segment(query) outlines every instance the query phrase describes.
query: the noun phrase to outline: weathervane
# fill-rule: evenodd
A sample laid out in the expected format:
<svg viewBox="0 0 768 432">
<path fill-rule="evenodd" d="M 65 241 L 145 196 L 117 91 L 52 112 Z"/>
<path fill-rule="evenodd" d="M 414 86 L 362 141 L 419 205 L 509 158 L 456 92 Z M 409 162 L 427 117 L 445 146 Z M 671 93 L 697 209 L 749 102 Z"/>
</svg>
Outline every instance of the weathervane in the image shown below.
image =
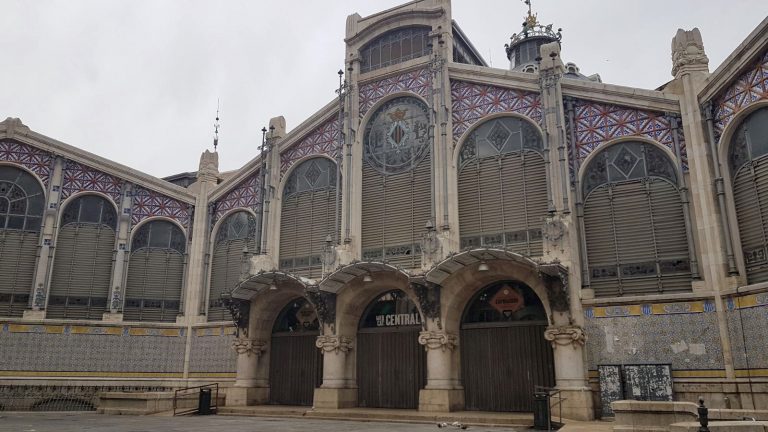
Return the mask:
<svg viewBox="0 0 768 432">
<path fill-rule="evenodd" d="M 214 126 L 214 135 L 213 142 L 214 152 L 216 152 L 218 143 L 219 121 L 220 120 L 219 115 L 220 102 L 217 98 L 217 111 Z"/>
</svg>

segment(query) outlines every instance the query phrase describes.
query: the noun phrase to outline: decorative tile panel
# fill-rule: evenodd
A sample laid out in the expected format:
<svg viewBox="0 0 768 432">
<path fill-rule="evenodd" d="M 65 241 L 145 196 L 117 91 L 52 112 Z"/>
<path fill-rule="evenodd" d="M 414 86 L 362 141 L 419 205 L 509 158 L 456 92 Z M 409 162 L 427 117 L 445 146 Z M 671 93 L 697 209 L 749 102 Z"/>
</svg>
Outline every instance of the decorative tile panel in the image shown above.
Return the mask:
<svg viewBox="0 0 768 432">
<path fill-rule="evenodd" d="M 154 191 L 136 185 L 132 190 L 133 204 L 131 212 L 133 225 L 137 224 L 148 217 L 162 216 L 176 220 L 185 227 L 189 226 L 192 207 L 191 205 L 166 196 Z"/>
<path fill-rule="evenodd" d="M 261 184 L 261 177 L 259 171 L 255 171 L 252 175 L 244 180 L 228 192 L 215 203 L 215 207 L 214 220 L 218 220 L 228 211 L 234 208 L 250 208 L 256 210 L 260 206 Z"/>
<path fill-rule="evenodd" d="M 719 141 L 723 131 L 727 125 L 731 122 L 735 115 L 751 104 L 757 101 L 768 99 L 768 50 L 752 67 L 736 79 L 721 95 L 714 99 L 714 121 L 716 140 Z"/>
<path fill-rule="evenodd" d="M 382 98 L 388 95 L 396 92 L 409 91 L 417 94 L 425 98 L 429 97 L 431 85 L 431 75 L 428 69 L 425 68 L 406 72 L 376 81 L 361 84 L 359 90 L 359 110 L 361 118 L 378 101 Z"/>
<path fill-rule="evenodd" d="M 631 136 L 644 137 L 655 141 L 667 147 L 674 153 L 674 145 L 672 135 L 671 123 L 668 117 L 663 113 L 583 100 L 576 100 L 574 106 L 574 115 L 577 156 L 578 160 L 584 160 L 588 155 L 602 144 L 616 138 Z M 680 141 L 683 170 L 687 171 L 688 167 L 684 136 L 681 129 L 678 135 Z"/>
<path fill-rule="evenodd" d="M 40 177 L 40 178 L 47 187 L 48 185 L 52 167 L 53 158 L 51 154 L 37 148 L 11 140 L 0 140 L 0 161 L 4 161 L 16 163 L 29 169 Z"/>
<path fill-rule="evenodd" d="M 120 206 L 122 191 L 121 193 L 123 181 L 119 178 L 82 164 L 69 160 L 65 164 L 63 175 L 63 181 L 60 197 L 62 201 L 73 194 L 80 192 L 99 192 L 111 197 L 116 204 Z"/>
<path fill-rule="evenodd" d="M 225 327 L 217 326 L 218 327 L 197 328 L 194 332 L 195 337 L 192 338 L 192 345 L 190 353 L 190 373 L 206 375 L 204 373 L 213 374 L 232 373 L 236 372 L 236 366 L 237 356 L 236 351 L 232 348 L 232 344 L 235 339 L 234 333 L 234 327 L 230 326 Z"/>
<path fill-rule="evenodd" d="M 731 342 L 735 368 L 740 369 L 740 376 L 745 376 L 745 369 L 761 369 L 768 373 L 768 353 L 765 349 L 768 344 L 768 333 L 766 329 L 768 321 L 768 293 L 738 297 L 729 297 L 726 302 L 727 306 L 726 314 Z"/>
<path fill-rule="evenodd" d="M 339 134 L 338 113 L 335 113 L 332 117 L 319 126 L 298 142 L 289 148 L 281 152 L 280 156 L 281 170 L 281 178 L 291 165 L 303 157 L 310 155 L 326 155 L 335 158 L 337 154 L 337 150 Z"/>
<path fill-rule="evenodd" d="M 538 124 L 542 122 L 542 113 L 541 102 L 539 94 L 525 91 L 460 81 L 451 81 L 452 116 L 453 124 L 453 138 L 456 143 L 463 133 L 483 117 L 493 113 L 510 112 L 517 113 L 528 117 Z"/>
</svg>

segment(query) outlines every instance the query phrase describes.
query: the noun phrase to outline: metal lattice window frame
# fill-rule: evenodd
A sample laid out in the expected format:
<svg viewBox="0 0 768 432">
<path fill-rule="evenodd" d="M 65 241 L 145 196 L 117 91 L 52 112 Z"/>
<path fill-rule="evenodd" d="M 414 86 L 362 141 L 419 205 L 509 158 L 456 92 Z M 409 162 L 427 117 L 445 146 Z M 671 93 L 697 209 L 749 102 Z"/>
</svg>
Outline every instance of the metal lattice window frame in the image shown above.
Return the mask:
<svg viewBox="0 0 768 432">
<path fill-rule="evenodd" d="M 361 74 L 427 55 L 430 53 L 429 42 L 429 34 L 432 28 L 425 26 L 415 26 L 395 29 L 385 33 L 366 44 L 360 51 L 361 67 Z"/>
</svg>

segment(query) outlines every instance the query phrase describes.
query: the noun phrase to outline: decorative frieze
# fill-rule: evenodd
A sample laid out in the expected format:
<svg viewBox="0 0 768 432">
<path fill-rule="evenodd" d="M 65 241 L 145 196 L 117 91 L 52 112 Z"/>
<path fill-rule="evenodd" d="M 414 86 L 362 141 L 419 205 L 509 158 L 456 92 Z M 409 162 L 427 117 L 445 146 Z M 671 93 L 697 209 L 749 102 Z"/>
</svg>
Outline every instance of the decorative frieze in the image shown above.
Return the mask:
<svg viewBox="0 0 768 432">
<path fill-rule="evenodd" d="M 441 331 L 440 332 L 434 331 L 421 331 L 418 338 L 418 343 L 424 346 L 426 351 L 439 349 L 443 351 L 453 351 L 458 345 L 458 339 L 456 335 Z"/>
<path fill-rule="evenodd" d="M 546 340 L 551 342 L 553 350 L 561 346 L 571 346 L 574 348 L 585 345 L 587 340 L 586 335 L 581 327 L 577 326 L 562 326 L 558 327 L 550 327 L 545 330 L 544 336 Z"/>
<path fill-rule="evenodd" d="M 233 341 L 232 347 L 236 351 L 238 355 L 243 355 L 260 357 L 267 350 L 267 346 L 268 342 L 264 340 L 258 339 L 254 339 L 238 338 Z"/>
<path fill-rule="evenodd" d="M 369 82 L 360 85 L 359 96 L 359 111 L 361 118 L 378 101 L 387 95 L 398 92 L 409 91 L 417 94 L 427 99 L 431 90 L 431 74 L 430 70 L 426 68 L 406 72 L 385 78 L 377 81 Z"/>
<path fill-rule="evenodd" d="M 100 192 L 112 198 L 117 205 L 121 204 L 123 182 L 121 179 L 91 167 L 69 160 L 68 159 L 64 167 L 60 198 L 63 200 L 72 195 L 79 192 Z"/>
<path fill-rule="evenodd" d="M 260 205 L 261 185 L 261 176 L 258 170 L 229 191 L 224 196 L 214 203 L 215 208 L 214 217 L 214 222 L 222 217 L 228 211 L 235 208 L 249 208 L 254 210 L 258 209 Z"/>
<path fill-rule="evenodd" d="M 0 161 L 16 163 L 27 168 L 36 174 L 43 182 L 47 186 L 52 172 L 53 156 L 49 153 L 31 146 L 10 140 L 2 140 L 0 143 Z M 17 119 L 10 119 L 16 121 L 21 124 Z"/>
<path fill-rule="evenodd" d="M 719 96 L 714 100 L 714 131 L 718 142 L 724 130 L 737 114 L 756 101 L 768 99 L 768 51 L 766 51 L 754 65 L 741 75 Z"/>
<path fill-rule="evenodd" d="M 339 124 L 338 113 L 334 113 L 329 119 L 312 131 L 298 142 L 280 153 L 280 173 L 282 177 L 291 166 L 299 160 L 310 155 L 325 155 L 335 159 L 338 153 L 339 135 Z"/>
<path fill-rule="evenodd" d="M 146 218 L 160 216 L 167 217 L 175 220 L 186 228 L 189 226 L 192 207 L 191 205 L 139 186 L 134 186 L 132 193 L 133 199 L 133 205 L 131 211 L 132 223 L 134 226 Z"/>
<path fill-rule="evenodd" d="M 346 354 L 353 350 L 353 343 L 352 339 L 348 337 L 335 335 L 331 336 L 326 335 L 322 335 L 317 338 L 315 345 L 321 350 L 322 354 L 331 353 L 339 353 Z"/>
</svg>

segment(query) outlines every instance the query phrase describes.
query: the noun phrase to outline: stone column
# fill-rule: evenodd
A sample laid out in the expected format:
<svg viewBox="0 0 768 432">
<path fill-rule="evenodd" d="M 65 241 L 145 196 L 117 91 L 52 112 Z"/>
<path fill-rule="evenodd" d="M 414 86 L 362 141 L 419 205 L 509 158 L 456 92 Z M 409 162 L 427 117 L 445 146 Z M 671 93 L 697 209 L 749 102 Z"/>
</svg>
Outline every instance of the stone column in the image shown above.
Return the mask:
<svg viewBox="0 0 768 432">
<path fill-rule="evenodd" d="M 565 325 L 561 326 L 552 326 L 547 329 L 544 334 L 545 339 L 551 342 L 554 355 L 556 386 L 564 400 L 562 404 L 563 417 L 579 420 L 590 420 L 594 417 L 592 394 L 585 377 L 584 348 L 586 341 L 586 335 L 580 326 L 572 325 Z"/>
<path fill-rule="evenodd" d="M 49 180 L 48 197 L 41 227 L 41 236 L 37 259 L 36 271 L 31 289 L 30 304 L 31 308 L 24 311 L 23 318 L 28 319 L 45 319 L 45 310 L 47 303 L 47 298 L 51 259 L 53 254 L 53 245 L 58 223 L 60 192 L 63 176 L 64 158 L 58 156 L 54 159 L 52 172 Z"/>
<path fill-rule="evenodd" d="M 131 225 L 132 191 L 132 184 L 125 182 L 122 189 L 121 200 L 118 206 L 119 210 L 117 225 L 117 248 L 115 252 L 113 264 L 113 271 L 111 281 L 111 291 L 109 301 L 109 311 L 102 316 L 104 321 L 120 322 L 123 319 L 122 310 L 124 303 L 124 283 L 126 276 L 126 266 L 128 259 L 128 255 L 126 252 L 129 248 L 127 244 L 129 237 L 129 232 Z"/>
<path fill-rule="evenodd" d="M 207 238 L 210 233 L 208 221 L 208 195 L 210 190 L 217 185 L 218 167 L 218 156 L 216 152 L 211 153 L 207 150 L 201 155 L 199 168 L 197 176 L 200 187 L 195 203 L 194 216 L 192 223 L 192 231 L 187 234 L 191 237 L 184 295 L 184 316 L 179 318 L 182 322 L 189 323 L 202 322 L 205 318 L 201 313 L 199 305 L 206 295 L 204 291 L 205 284 L 205 263 Z"/>
<path fill-rule="evenodd" d="M 249 339 L 245 337 L 239 337 L 233 343 L 233 348 L 237 353 L 237 378 L 233 387 L 226 392 L 226 405 L 242 406 L 262 404 L 267 402 L 269 397 L 268 364 L 267 348 L 268 341 L 260 339 Z"/>
<path fill-rule="evenodd" d="M 420 390 L 419 399 L 419 410 L 443 412 L 456 411 L 464 408 L 464 394 L 463 390 L 456 381 L 453 372 L 454 354 L 458 347 L 458 337 L 454 334 L 441 330 L 426 330 L 419 333 L 418 343 L 423 345 L 427 353 L 427 383 L 424 389 Z M 436 328 L 434 320 L 428 320 L 427 328 Z"/>
<path fill-rule="evenodd" d="M 316 347 L 321 350 L 323 357 L 323 384 L 314 391 L 314 407 L 336 409 L 353 407 L 357 405 L 357 389 L 354 385 L 354 379 L 349 377 L 349 369 L 347 363 L 347 358 L 353 350 L 353 341 L 350 337 L 335 335 L 323 335 L 317 337 Z"/>
</svg>

